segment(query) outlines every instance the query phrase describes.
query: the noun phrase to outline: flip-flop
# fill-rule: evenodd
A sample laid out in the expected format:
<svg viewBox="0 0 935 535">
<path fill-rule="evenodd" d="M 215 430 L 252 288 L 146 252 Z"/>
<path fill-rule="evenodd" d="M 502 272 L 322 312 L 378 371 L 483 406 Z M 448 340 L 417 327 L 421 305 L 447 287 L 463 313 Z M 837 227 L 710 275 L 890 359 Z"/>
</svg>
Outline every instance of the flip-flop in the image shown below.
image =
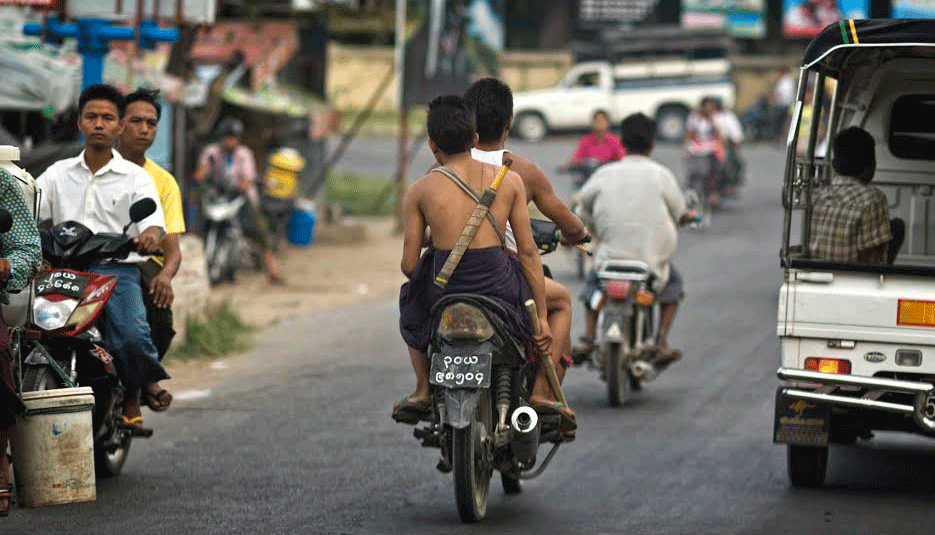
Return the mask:
<svg viewBox="0 0 935 535">
<path fill-rule="evenodd" d="M 566 404 L 559 402 L 540 402 L 530 407 L 541 417 L 544 423 L 558 421 L 557 426 L 559 431 L 563 434 L 577 429 L 576 416 L 560 410 L 566 408 L 570 409 Z"/>
<path fill-rule="evenodd" d="M 393 408 L 392 417 L 396 422 L 403 423 L 410 425 L 415 425 L 430 416 L 432 411 L 431 403 L 423 403 L 411 401 L 407 398 L 402 398 Z"/>
<path fill-rule="evenodd" d="M 118 425 L 122 428 L 128 430 L 132 436 L 146 438 L 153 436 L 153 429 L 143 427 L 143 420 L 142 416 L 139 416 L 131 418 L 121 415 Z"/>
<path fill-rule="evenodd" d="M 150 408 L 153 412 L 163 412 L 169 408 L 173 399 L 172 395 L 164 389 L 160 389 L 158 393 L 153 393 L 147 390 L 144 399 L 144 404 Z"/>
<path fill-rule="evenodd" d="M 589 339 L 585 337 L 581 337 L 579 340 L 582 344 L 574 346 L 571 350 L 570 355 L 574 365 L 579 365 L 584 363 L 588 359 L 595 349 L 595 344 L 593 339 Z"/>
<path fill-rule="evenodd" d="M 679 350 L 670 348 L 666 351 L 658 350 L 658 356 L 656 364 L 661 365 L 667 365 L 676 362 L 682 358 L 682 352 Z"/>
</svg>

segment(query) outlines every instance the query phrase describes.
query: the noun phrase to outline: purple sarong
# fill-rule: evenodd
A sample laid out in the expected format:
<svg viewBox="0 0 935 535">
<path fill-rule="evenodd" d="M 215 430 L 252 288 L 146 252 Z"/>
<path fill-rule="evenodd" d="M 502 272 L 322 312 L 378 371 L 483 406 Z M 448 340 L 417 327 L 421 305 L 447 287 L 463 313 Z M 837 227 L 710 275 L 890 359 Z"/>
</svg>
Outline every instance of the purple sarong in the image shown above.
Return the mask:
<svg viewBox="0 0 935 535">
<path fill-rule="evenodd" d="M 501 318 L 510 329 L 513 335 L 523 341 L 531 339 L 533 335 L 533 328 L 524 304 L 532 294 L 519 260 L 500 246 L 467 250 L 453 274 L 445 290 L 438 288 L 433 281 L 450 254 L 450 250 L 440 250 L 430 247 L 425 252 L 409 281 L 403 284 L 400 291 L 400 331 L 405 342 L 410 347 L 425 351 L 432 337 L 431 309 L 444 295 L 468 293 L 500 300 L 507 316 Z"/>
</svg>

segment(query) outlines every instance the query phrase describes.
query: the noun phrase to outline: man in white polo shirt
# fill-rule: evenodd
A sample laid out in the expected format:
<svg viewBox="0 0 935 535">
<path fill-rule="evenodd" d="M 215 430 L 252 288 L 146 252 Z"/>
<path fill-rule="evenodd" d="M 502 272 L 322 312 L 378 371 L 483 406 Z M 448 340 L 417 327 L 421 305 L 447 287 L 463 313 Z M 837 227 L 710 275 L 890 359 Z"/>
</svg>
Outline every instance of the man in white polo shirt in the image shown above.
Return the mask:
<svg viewBox="0 0 935 535">
<path fill-rule="evenodd" d="M 123 158 L 113 147 L 123 127 L 125 100 L 115 87 L 99 84 L 86 88 L 80 96 L 78 126 L 85 139 L 85 149 L 79 156 L 54 163 L 36 180 L 41 193 L 40 220 L 56 224 L 69 220 L 81 223 L 95 233 L 107 232 L 121 233 L 129 218 L 130 205 L 142 198 L 151 198 L 157 203 L 157 209 L 153 214 L 131 227 L 130 234 L 135 232 L 139 253 L 150 253 L 157 250 L 165 234 L 165 223 L 159 196 L 152 179 L 141 167 Z M 123 424 L 137 435 L 148 436 L 152 431 L 144 428 L 140 407 L 140 390 L 169 377 L 159 362 L 156 348 L 152 342 L 142 294 L 138 264 L 146 259 L 136 253 L 119 263 L 111 263 L 92 268 L 92 273 L 118 276 L 116 288 L 106 305 L 101 323 L 104 346 L 114 357 L 118 374 L 126 389 L 126 396 L 123 413 Z"/>
</svg>

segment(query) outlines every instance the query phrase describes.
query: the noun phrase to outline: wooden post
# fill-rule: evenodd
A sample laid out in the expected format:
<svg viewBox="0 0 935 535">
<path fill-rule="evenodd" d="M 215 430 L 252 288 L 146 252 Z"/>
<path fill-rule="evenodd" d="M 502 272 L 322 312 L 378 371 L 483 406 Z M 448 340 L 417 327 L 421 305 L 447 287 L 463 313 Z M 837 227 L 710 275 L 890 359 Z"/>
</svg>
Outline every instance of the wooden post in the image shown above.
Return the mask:
<svg viewBox="0 0 935 535">
<path fill-rule="evenodd" d="M 396 232 L 400 233 L 404 231 L 403 211 L 403 199 L 406 193 L 406 173 L 408 166 L 409 122 L 409 108 L 403 107 L 400 112 L 400 126 L 398 150 L 398 167 L 396 177 Z"/>
</svg>

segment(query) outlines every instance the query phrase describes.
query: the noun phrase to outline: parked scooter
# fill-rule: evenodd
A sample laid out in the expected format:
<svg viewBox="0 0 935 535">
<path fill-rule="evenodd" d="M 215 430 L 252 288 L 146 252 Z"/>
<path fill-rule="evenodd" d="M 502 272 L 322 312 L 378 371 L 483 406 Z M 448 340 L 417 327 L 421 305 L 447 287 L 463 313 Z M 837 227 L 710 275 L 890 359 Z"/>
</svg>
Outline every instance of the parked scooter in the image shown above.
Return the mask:
<svg viewBox="0 0 935 535">
<path fill-rule="evenodd" d="M 454 472 L 454 488 L 457 507 L 462 523 L 477 522 L 485 516 L 493 470 L 499 470 L 505 494 L 513 494 L 521 492 L 521 480 L 534 478 L 543 473 L 564 440 L 556 422 L 543 422 L 527 403 L 538 367 L 526 357 L 526 346 L 515 338 L 501 319 L 501 304 L 496 300 L 473 294 L 451 294 L 442 299 L 436 306 L 433 318 L 434 334 L 429 350 L 431 356 L 430 381 L 434 386 L 433 407 L 427 427 L 415 429 L 414 435 L 426 447 L 440 448 L 442 456 L 436 468 L 443 473 Z M 553 252 L 559 244 L 559 230 L 550 222 L 534 221 L 534 237 L 541 253 Z M 536 469 L 539 444 L 547 442 L 554 445 Z"/>
<path fill-rule="evenodd" d="M 234 281 L 237 272 L 247 259 L 251 259 L 254 265 L 259 265 L 259 255 L 246 237 L 242 229 L 240 213 L 246 203 L 250 202 L 244 193 L 226 195 L 222 194 L 205 195 L 202 202 L 205 228 L 204 233 L 204 247 L 210 281 L 215 284 L 225 281 Z"/>
<path fill-rule="evenodd" d="M 600 289 L 591 296 L 591 308 L 600 310 L 598 317 L 595 348 L 588 358 L 589 367 L 600 371 L 602 379 L 606 381 L 608 398 L 611 407 L 622 406 L 634 391 L 641 390 L 644 383 L 653 380 L 669 364 L 659 362 L 653 341 L 655 336 L 655 296 L 651 289 L 651 275 L 648 264 L 637 261 L 609 260 L 600 264 L 596 270 Z"/>
<path fill-rule="evenodd" d="M 124 390 L 115 372 L 111 356 L 99 345 L 102 336 L 95 324 L 117 283 L 117 277 L 110 275 L 97 275 L 86 271 L 95 263 L 124 259 L 137 248 L 127 233 L 129 223 L 122 234 L 93 232 L 79 222 L 67 221 L 48 229 L 40 229 L 43 257 L 52 267 L 38 274 L 31 286 L 31 310 L 25 327 L 12 329 L 12 342 L 21 392 L 26 392 L 78 386 L 92 387 L 94 393 L 93 428 L 96 474 L 103 477 L 119 475 L 126 460 L 133 436 L 146 436 L 121 424 Z M 152 199 L 143 199 L 130 206 L 130 224 L 139 222 L 155 212 L 157 205 Z"/>
</svg>

